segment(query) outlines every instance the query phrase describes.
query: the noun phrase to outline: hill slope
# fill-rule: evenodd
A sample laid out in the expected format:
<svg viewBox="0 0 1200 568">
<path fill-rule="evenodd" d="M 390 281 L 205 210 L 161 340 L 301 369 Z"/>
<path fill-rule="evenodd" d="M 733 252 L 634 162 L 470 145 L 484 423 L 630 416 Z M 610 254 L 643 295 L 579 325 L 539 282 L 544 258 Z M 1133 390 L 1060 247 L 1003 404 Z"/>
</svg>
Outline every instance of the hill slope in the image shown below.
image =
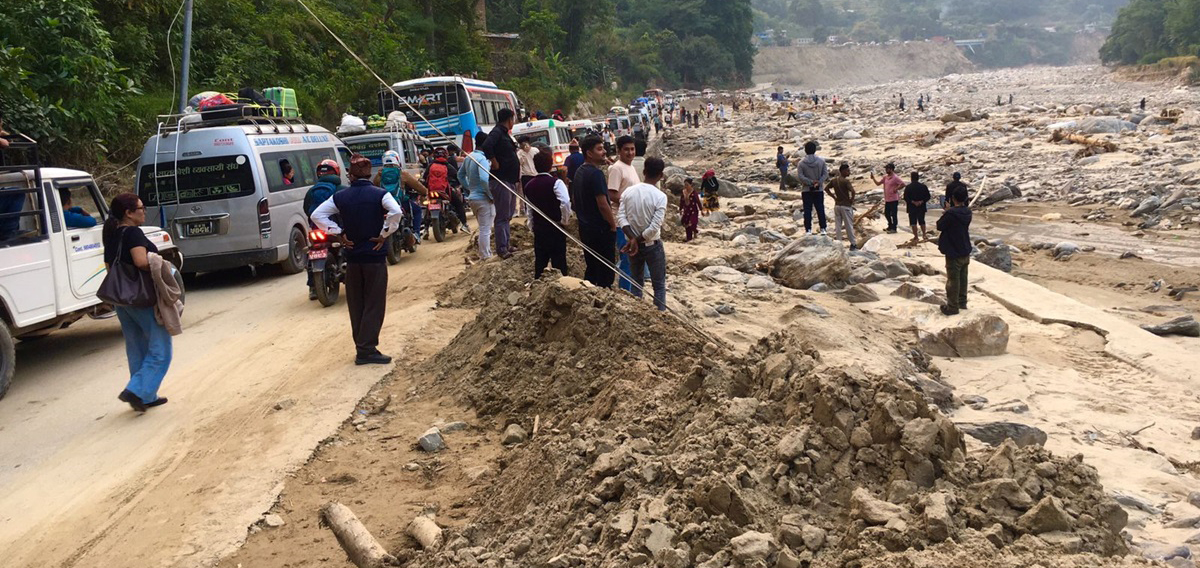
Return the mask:
<svg viewBox="0 0 1200 568">
<path fill-rule="evenodd" d="M 753 80 L 754 84 L 773 83 L 782 86 L 800 87 L 806 89 L 821 89 L 879 83 L 894 80 L 928 78 L 969 71 L 973 68 L 971 62 L 953 45 L 922 42 L 888 46 L 851 46 L 839 47 L 817 46 L 765 47 L 760 49 L 755 59 Z"/>
</svg>

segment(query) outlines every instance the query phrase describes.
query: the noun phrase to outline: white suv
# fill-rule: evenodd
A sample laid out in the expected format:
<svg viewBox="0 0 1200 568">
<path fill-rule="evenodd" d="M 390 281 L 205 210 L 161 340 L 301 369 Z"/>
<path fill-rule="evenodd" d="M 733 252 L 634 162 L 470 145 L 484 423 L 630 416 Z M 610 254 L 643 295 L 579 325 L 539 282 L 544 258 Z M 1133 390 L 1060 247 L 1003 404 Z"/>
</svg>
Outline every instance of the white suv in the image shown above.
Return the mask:
<svg viewBox="0 0 1200 568">
<path fill-rule="evenodd" d="M 9 150 L 0 152 L 0 398 L 6 392 L 15 370 L 15 340 L 29 341 L 66 327 L 85 316 L 103 318 L 113 315 L 112 309 L 95 296 L 106 270 L 103 260 L 102 226 L 108 212 L 98 187 L 90 175 L 82 171 L 38 166 L 36 144 L 24 136 L 12 136 Z M 141 227 L 163 256 L 179 268 L 184 260 L 168 234 L 159 227 Z M 67 199 L 74 209 L 69 216 L 63 205 Z M 183 279 L 177 275 L 181 288 Z"/>
</svg>

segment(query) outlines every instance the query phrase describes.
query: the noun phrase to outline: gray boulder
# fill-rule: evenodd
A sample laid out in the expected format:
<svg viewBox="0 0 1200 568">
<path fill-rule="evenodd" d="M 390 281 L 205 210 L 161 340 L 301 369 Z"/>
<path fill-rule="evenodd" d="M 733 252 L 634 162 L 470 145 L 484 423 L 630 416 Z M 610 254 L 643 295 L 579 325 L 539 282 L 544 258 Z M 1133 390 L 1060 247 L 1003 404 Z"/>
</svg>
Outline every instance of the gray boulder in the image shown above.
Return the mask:
<svg viewBox="0 0 1200 568">
<path fill-rule="evenodd" d="M 1059 243 L 1053 247 L 1052 252 L 1054 260 L 1064 260 L 1081 251 L 1079 246 L 1073 242 L 1065 241 Z"/>
<path fill-rule="evenodd" d="M 1149 332 L 1160 336 L 1173 335 L 1179 335 L 1193 337 L 1200 337 L 1200 323 L 1191 315 L 1185 315 L 1157 325 L 1142 325 L 1141 328 Z"/>
<path fill-rule="evenodd" d="M 796 289 L 808 289 L 819 283 L 836 287 L 844 285 L 850 278 L 850 264 L 847 252 L 840 244 L 825 236 L 807 236 L 793 242 L 779 252 L 771 263 L 772 267 L 771 275 L 779 282 L 785 286 Z"/>
<path fill-rule="evenodd" d="M 879 301 L 879 297 L 875 292 L 865 285 L 860 283 L 839 291 L 834 292 L 834 295 L 851 303 L 863 303 Z"/>
<path fill-rule="evenodd" d="M 909 282 L 905 282 L 892 293 L 892 295 L 935 305 L 941 305 L 945 303 L 945 299 L 940 291 L 934 291 Z"/>
<path fill-rule="evenodd" d="M 1088 134 L 1118 134 L 1123 131 L 1128 130 L 1137 130 L 1137 125 L 1133 123 L 1113 117 L 1093 117 L 1080 120 L 1077 124 L 1078 129 L 1081 133 Z"/>
<path fill-rule="evenodd" d="M 729 222 L 730 218 L 724 213 L 720 211 L 715 211 L 707 215 L 703 216 L 699 220 L 699 224 L 702 226 L 712 226 L 725 224 Z"/>
<path fill-rule="evenodd" d="M 962 320 L 955 325 L 945 328 L 936 333 L 923 333 L 919 341 L 921 347 L 930 355 L 948 357 L 972 357 L 1002 355 L 1006 352 L 1009 336 L 1009 327 L 1003 319 L 993 315 L 983 315 Z"/>
<path fill-rule="evenodd" d="M 1011 272 L 1013 267 L 1013 262 L 1011 252 L 1007 246 L 985 248 L 973 257 L 977 261 L 1005 272 Z"/>
<path fill-rule="evenodd" d="M 880 270 L 876 270 L 870 266 L 860 266 L 852 271 L 850 275 L 850 282 L 858 284 L 878 282 L 887 278 L 886 273 Z"/>
<path fill-rule="evenodd" d="M 1130 215 L 1134 217 L 1140 217 L 1146 215 L 1155 211 L 1161 207 L 1163 202 L 1158 196 L 1150 196 L 1142 201 Z"/>
<path fill-rule="evenodd" d="M 747 193 L 736 184 L 724 179 L 718 179 L 719 185 L 718 190 L 718 194 L 720 197 L 731 198 L 742 197 Z"/>
<path fill-rule="evenodd" d="M 998 446 L 1007 439 L 1012 439 L 1019 448 L 1033 445 L 1044 446 L 1048 438 L 1047 434 L 1038 428 L 1022 424 L 1010 422 L 991 422 L 987 423 L 955 423 L 961 432 L 992 446 Z"/>
</svg>

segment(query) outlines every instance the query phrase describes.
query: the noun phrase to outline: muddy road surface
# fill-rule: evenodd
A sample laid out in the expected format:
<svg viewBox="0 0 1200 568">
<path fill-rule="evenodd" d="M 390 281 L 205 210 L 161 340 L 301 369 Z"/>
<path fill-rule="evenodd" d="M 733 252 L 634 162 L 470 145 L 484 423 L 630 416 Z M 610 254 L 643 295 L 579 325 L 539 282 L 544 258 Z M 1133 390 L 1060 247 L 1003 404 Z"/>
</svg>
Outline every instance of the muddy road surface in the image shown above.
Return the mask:
<svg viewBox="0 0 1200 568">
<path fill-rule="evenodd" d="M 393 365 L 355 367 L 344 296 L 330 309 L 308 300 L 304 275 L 284 276 L 265 268 L 255 277 L 247 270 L 202 275 L 191 286 L 184 318 L 185 332 L 174 341 L 174 360 L 160 392 L 170 403 L 139 415 L 115 398 L 128 378 L 123 340 L 117 320 L 85 321 L 40 340 L 18 345 L 18 370 L 12 388 L 0 404 L 0 561 L 6 568 L 33 567 L 208 566 L 236 548 L 245 539 L 246 529 L 271 507 L 287 476 L 307 460 L 314 447 L 350 415 L 360 397 L 387 373 L 425 357 L 423 336 L 430 326 L 461 324 L 440 321 L 432 315 L 439 286 L 462 270 L 462 252 L 470 235 L 459 234 L 440 244 L 431 241 L 390 269 L 388 312 L 379 348 L 395 358 Z"/>
</svg>

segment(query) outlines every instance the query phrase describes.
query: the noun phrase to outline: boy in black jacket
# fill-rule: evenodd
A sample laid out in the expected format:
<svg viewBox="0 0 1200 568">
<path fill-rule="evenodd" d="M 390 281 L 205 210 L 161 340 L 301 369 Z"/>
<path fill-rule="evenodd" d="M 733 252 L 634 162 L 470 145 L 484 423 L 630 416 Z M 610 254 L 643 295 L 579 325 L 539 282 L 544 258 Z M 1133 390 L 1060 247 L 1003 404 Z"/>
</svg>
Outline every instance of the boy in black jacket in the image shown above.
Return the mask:
<svg viewBox="0 0 1200 568">
<path fill-rule="evenodd" d="M 937 228 L 940 233 L 938 241 L 939 250 L 946 256 L 947 285 L 947 304 L 940 307 L 944 315 L 954 315 L 967 308 L 968 269 L 972 247 L 969 230 L 972 214 L 967 205 L 967 192 L 964 187 L 951 192 L 949 198 L 950 206 L 937 221 Z"/>
</svg>

